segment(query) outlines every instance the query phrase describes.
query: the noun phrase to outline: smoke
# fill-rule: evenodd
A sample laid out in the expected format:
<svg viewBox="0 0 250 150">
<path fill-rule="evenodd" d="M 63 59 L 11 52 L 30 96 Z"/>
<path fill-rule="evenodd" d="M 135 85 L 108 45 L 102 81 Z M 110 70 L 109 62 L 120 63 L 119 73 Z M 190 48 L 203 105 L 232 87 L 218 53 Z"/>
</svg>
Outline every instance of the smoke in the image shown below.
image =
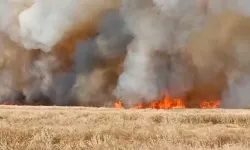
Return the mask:
<svg viewBox="0 0 250 150">
<path fill-rule="evenodd" d="M 200 0 L 201 1 L 190 0 L 182 1 L 178 0 L 168 1 L 159 0 L 149 1 L 134 1 L 124 0 L 121 10 L 127 25 L 130 31 L 135 37 L 129 48 L 124 64 L 124 72 L 120 75 L 115 93 L 124 102 L 126 106 L 130 107 L 140 101 L 151 101 L 155 99 L 159 99 L 164 91 L 165 95 L 183 97 L 188 107 L 198 107 L 202 99 L 203 100 L 223 99 L 222 107 L 227 107 L 227 102 L 234 101 L 227 97 L 234 99 L 239 93 L 233 93 L 232 87 L 247 88 L 245 85 L 237 85 L 229 83 L 230 75 L 234 72 L 248 72 L 247 66 L 249 65 L 248 57 L 243 58 L 249 48 L 245 43 L 242 43 L 241 40 L 248 42 L 248 36 L 249 26 L 247 26 L 249 18 L 243 16 L 249 14 L 248 0 L 230 1 Z M 247 100 L 240 99 L 241 103 L 248 103 Z M 240 41 L 231 41 L 236 36 Z M 224 96 L 224 91 L 228 91 L 226 95 L 233 95 L 231 96 Z M 239 46 L 236 49 L 234 43 L 234 42 Z M 233 57 L 235 53 L 238 58 Z M 240 66 L 244 65 L 244 69 Z M 228 106 L 232 108 L 234 105 Z M 240 78 L 245 76 L 240 75 Z"/>
<path fill-rule="evenodd" d="M 5 34 L 1 34 L 1 50 L 0 48 L 1 56 L 1 74 L 0 78 L 1 82 L 0 86 L 2 90 L 0 94 L 0 101 L 9 100 L 24 100 L 25 95 L 27 102 L 32 102 L 37 99 L 41 99 L 41 95 L 45 95 L 49 90 L 49 86 L 51 85 L 51 81 L 53 81 L 53 75 L 52 73 L 54 69 L 58 68 L 57 60 L 53 55 L 49 56 L 38 51 L 33 51 L 31 52 L 27 51 L 14 42 Z"/>
<path fill-rule="evenodd" d="M 217 13 L 222 12 L 226 10 L 235 11 L 241 13 L 243 14 L 241 15 L 249 15 L 250 13 L 249 6 L 250 2 L 246 0 L 226 0 L 228 1 L 220 0 L 204 0 L 207 1 L 208 5 L 207 6 L 208 12 Z"/>
<path fill-rule="evenodd" d="M 229 79 L 228 87 L 222 94 L 223 99 L 221 108 L 222 107 L 225 108 L 249 108 L 250 104 L 249 94 L 249 88 L 250 83 L 249 82 L 250 80 L 249 75 L 241 75 L 241 78 L 236 81 L 232 81 L 231 82 L 229 81 L 233 79 Z"/>
<path fill-rule="evenodd" d="M 163 1 L 154 1 L 150 0 L 144 1 L 134 1 L 124 0 L 121 11 L 126 21 L 128 27 L 135 37 L 128 50 L 124 66 L 124 71 L 119 78 L 119 82 L 115 92 L 117 96 L 124 100 L 126 105 L 130 106 L 142 100 L 151 101 L 155 99 L 159 99 L 164 91 L 164 90 L 169 89 L 167 94 L 172 95 L 172 96 L 183 92 L 190 87 L 189 83 L 184 81 L 182 73 L 186 71 L 179 63 L 182 63 L 180 59 L 175 60 L 176 56 L 178 58 L 182 52 L 189 34 L 201 24 L 201 17 L 196 8 L 196 1 Z M 177 89 L 180 91 L 175 91 Z"/>
<path fill-rule="evenodd" d="M 23 11 L 33 5 L 34 0 L 0 0 L 0 31 L 4 33 L 13 41 L 21 45 L 22 45 L 20 37 L 20 28 L 18 18 L 19 14 Z"/>
<path fill-rule="evenodd" d="M 246 20 L 242 21 L 244 20 L 239 21 L 236 25 L 240 27 L 238 30 L 237 35 L 232 41 L 232 58 L 234 62 L 234 66 L 231 70 L 226 73 L 227 77 L 227 81 L 228 87 L 227 89 L 223 91 L 222 96 L 223 100 L 222 107 L 229 108 L 249 108 L 250 102 L 249 96 L 248 92 L 250 84 L 248 83 L 250 82 L 249 78 L 250 68 L 249 66 L 250 62 L 249 55 L 250 43 L 249 45 L 250 35 L 249 29 L 250 21 L 250 17 L 246 18 L 240 18 Z"/>
<path fill-rule="evenodd" d="M 243 104 L 250 103 L 247 98 L 243 98 L 244 93 L 247 89 L 247 83 L 248 83 L 246 75 L 249 74 L 249 56 L 248 58 L 249 42 L 250 20 L 249 16 L 245 16 L 240 11 L 223 11 L 220 13 L 212 14 L 207 21 L 205 26 L 201 29 L 193 33 L 186 48 L 186 54 L 190 57 L 192 61 L 190 69 L 189 69 L 195 77 L 194 83 L 189 96 L 198 99 L 222 99 L 222 107 L 231 108 L 242 108 Z M 240 98 L 238 94 L 242 94 Z M 197 101 L 198 104 L 201 101 Z"/>
<path fill-rule="evenodd" d="M 72 38 L 80 39 L 78 38 L 87 38 L 92 35 L 96 34 L 96 28 L 98 28 L 99 21 L 103 11 L 112 8 L 116 8 L 119 4 L 119 0 L 108 0 L 110 1 L 100 0 L 94 1 L 90 0 L 86 0 L 82 1 L 78 0 L 67 0 L 63 1 L 57 0 L 53 1 L 47 0 L 36 0 L 34 4 L 29 8 L 23 11 L 19 16 L 20 28 L 22 40 L 23 44 L 26 49 L 41 49 L 47 52 L 52 50 L 54 46 L 68 38 L 69 34 Z"/>
<path fill-rule="evenodd" d="M 82 105 L 91 106 L 112 106 L 112 104 L 116 99 L 113 93 L 113 91 L 117 83 L 117 80 L 121 69 L 121 65 L 127 52 L 126 48 L 133 38 L 126 28 L 123 20 L 117 9 L 115 9 L 106 12 L 101 21 L 101 25 L 100 27 L 98 36 L 79 45 L 79 50 L 77 49 L 78 54 L 76 54 L 77 57 L 82 56 L 87 56 L 85 59 L 81 58 L 75 60 L 77 61 L 76 65 L 77 71 L 79 70 L 79 74 L 77 80 L 77 82 L 74 88 L 76 92 L 77 101 Z"/>
<path fill-rule="evenodd" d="M 46 100 L 46 103 L 50 103 L 60 105 L 71 104 L 74 100 L 71 90 L 75 82 L 76 74 L 80 72 L 73 68 L 73 54 L 75 50 L 76 42 L 79 39 L 86 39 L 98 33 L 101 17 L 106 10 L 112 8 L 117 8 L 119 5 L 119 1 L 115 0 L 103 1 L 104 0 L 94 1 L 87 0 L 83 1 L 74 1 L 70 0 L 61 2 L 62 1 L 48 1 L 18 0 L 10 1 L 2 0 L 0 5 L 1 9 L 0 21 L 0 30 L 3 34 L 5 40 L 1 40 L 2 44 L 1 52 L 7 55 L 2 55 L 2 60 L 9 62 L 8 64 L 3 66 L 1 70 L 3 80 L 1 85 L 5 88 L 0 96 L 1 96 L 1 101 L 8 100 L 8 97 L 15 97 L 11 99 L 16 99 L 16 93 L 20 93 L 25 96 L 26 103 L 34 103 L 34 101 L 41 101 Z M 77 58 L 83 57 L 88 58 L 89 54 L 84 54 Z M 23 59 L 16 59 L 20 57 Z"/>
<path fill-rule="evenodd" d="M 207 100 L 222 99 L 222 107 L 229 108 L 241 108 L 246 106 L 250 103 L 247 92 L 249 83 L 250 60 L 248 55 L 250 35 L 250 9 L 248 0 L 132 0 L 66 0 L 62 1 L 56 0 L 51 1 L 45 0 L 0 0 L 0 102 L 7 100 L 25 100 L 25 103 L 31 104 L 36 103 L 60 105 L 110 106 L 117 100 L 123 101 L 125 107 L 130 107 L 141 101 L 149 102 L 165 95 L 173 97 L 181 97 L 188 107 L 198 107 L 201 100 Z"/>
</svg>

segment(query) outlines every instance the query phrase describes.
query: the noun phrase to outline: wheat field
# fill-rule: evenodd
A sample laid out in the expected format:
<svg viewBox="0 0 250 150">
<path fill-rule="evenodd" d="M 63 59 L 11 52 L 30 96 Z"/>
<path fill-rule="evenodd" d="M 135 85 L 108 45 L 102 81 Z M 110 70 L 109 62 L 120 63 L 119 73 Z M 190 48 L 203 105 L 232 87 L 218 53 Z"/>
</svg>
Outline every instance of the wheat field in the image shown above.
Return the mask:
<svg viewBox="0 0 250 150">
<path fill-rule="evenodd" d="M 121 150 L 125 149 L 134 150 L 205 150 L 213 149 L 222 150 L 241 150 L 250 149 L 250 112 L 246 110 L 200 109 L 188 109 L 158 110 L 146 109 L 142 110 L 132 109 L 127 110 L 121 109 L 99 108 L 73 107 L 57 107 L 53 106 L 49 107 L 19 106 L 0 106 L 0 150 L 110 150 Z"/>
</svg>

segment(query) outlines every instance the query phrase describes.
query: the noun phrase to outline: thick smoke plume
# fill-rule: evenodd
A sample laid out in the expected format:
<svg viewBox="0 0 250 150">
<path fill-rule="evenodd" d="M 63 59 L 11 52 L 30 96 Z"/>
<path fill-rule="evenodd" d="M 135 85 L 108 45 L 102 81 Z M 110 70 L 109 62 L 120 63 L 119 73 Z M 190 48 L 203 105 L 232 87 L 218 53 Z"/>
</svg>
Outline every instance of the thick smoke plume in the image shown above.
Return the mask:
<svg viewBox="0 0 250 150">
<path fill-rule="evenodd" d="M 198 107 L 201 100 L 222 100 L 222 107 L 229 108 L 243 108 L 250 104 L 250 100 L 248 95 L 250 70 L 250 44 L 250 0 L 66 0 L 62 1 L 56 0 L 51 1 L 45 0 L 0 0 L 0 63 L 1 67 L 0 74 L 0 101 L 22 100 L 26 103 L 34 104 L 36 102 L 46 104 L 65 105 L 110 106 L 117 100 L 122 100 L 127 108 L 141 101 L 149 102 L 165 95 L 182 98 L 188 107 Z"/>
<path fill-rule="evenodd" d="M 132 36 L 125 27 L 125 24 L 120 14 L 118 9 L 114 9 L 106 12 L 101 21 L 101 27 L 99 30 L 99 35 L 88 41 L 84 43 L 80 43 L 76 53 L 76 57 L 82 56 L 86 55 L 87 57 L 92 56 L 89 58 L 77 58 L 78 63 L 76 63 L 77 70 L 80 72 L 78 77 L 77 82 L 74 88 L 77 92 L 76 91 L 77 100 L 80 104 L 90 106 L 111 106 L 117 100 L 113 92 L 114 89 L 117 84 L 117 80 L 122 69 L 122 64 L 124 60 L 126 53 L 126 49 L 127 45 L 131 42 Z"/>
<path fill-rule="evenodd" d="M 242 99 L 243 95 L 238 93 L 239 90 L 231 90 L 232 86 L 236 89 L 236 85 L 240 88 L 248 88 L 244 85 L 231 84 L 231 74 L 238 73 L 239 77 L 243 79 L 243 72 L 248 73 L 249 58 L 241 58 L 246 55 L 249 48 L 247 43 L 249 39 L 247 38 L 250 27 L 248 21 L 249 10 L 248 5 L 249 1 L 245 0 L 224 1 L 212 0 L 188 0 L 184 1 L 178 0 L 166 1 L 162 0 L 146 1 L 139 0 L 135 1 L 124 0 L 121 10 L 128 27 L 135 37 L 126 57 L 124 67 L 124 71 L 119 78 L 119 82 L 115 92 L 117 96 L 125 100 L 125 104 L 130 106 L 137 103 L 141 100 L 151 101 L 160 97 L 162 92 L 166 89 L 165 94 L 174 97 L 174 96 L 183 97 L 188 107 L 198 107 L 201 100 L 206 100 L 223 99 L 222 107 L 228 107 L 232 108 L 250 102 L 247 98 Z M 228 105 L 227 102 L 232 101 L 227 97 L 232 97 L 240 100 L 240 105 L 235 104 Z M 237 99 L 233 101 L 237 104 Z M 236 95 L 242 95 L 241 97 Z M 232 57 L 235 56 L 239 58 Z"/>
<path fill-rule="evenodd" d="M 156 7 L 162 2 L 148 0 L 146 1 L 141 0 L 133 1 L 125 0 L 121 9 L 121 12 L 124 17 L 128 27 L 135 37 L 133 42 L 130 47 L 128 54 L 125 61 L 124 72 L 120 75 L 118 86 L 116 90 L 116 94 L 123 99 L 128 100 L 128 105 L 132 105 L 141 100 L 151 101 L 154 99 L 159 99 L 164 89 L 171 88 L 169 86 L 173 86 L 177 91 L 170 90 L 176 93 L 182 93 L 185 89 L 189 87 L 188 83 L 178 76 L 182 75 L 184 70 L 179 70 L 178 66 L 179 60 L 174 60 L 181 52 L 186 43 L 186 39 L 189 33 L 196 28 L 200 21 L 200 17 L 196 8 L 196 1 L 165 1 L 161 7 Z M 176 82 L 173 85 L 172 82 Z"/>
<path fill-rule="evenodd" d="M 96 28 L 98 27 L 99 21 L 103 11 L 109 9 L 118 7 L 120 1 L 114 0 L 110 0 L 106 1 L 102 0 L 94 0 L 96 1 L 88 0 L 81 1 L 79 0 L 75 1 L 69 0 L 63 0 L 65 1 L 57 0 L 50 1 L 48 0 L 36 0 L 34 4 L 29 8 L 23 11 L 19 16 L 20 28 L 20 32 L 25 49 L 41 49 L 45 51 L 50 51 L 55 46 L 62 41 L 68 38 L 86 38 L 96 33 Z"/>
<path fill-rule="evenodd" d="M 53 104 L 69 104 L 73 103 L 71 92 L 71 87 L 74 81 L 76 72 L 73 67 L 74 63 L 73 57 L 78 39 L 86 39 L 97 34 L 99 29 L 101 18 L 105 11 L 110 9 L 119 7 L 119 0 L 105 0 L 92 1 L 88 0 L 80 1 L 74 1 L 70 0 L 66 1 L 30 0 L 0 0 L 0 19 L 1 51 L 3 64 L 1 70 L 1 85 L 4 89 L 0 96 L 2 101 L 12 99 L 18 99 L 15 97 L 25 97 L 26 103 L 33 102 L 39 98 L 39 102 L 44 100 L 48 100 Z"/>
</svg>

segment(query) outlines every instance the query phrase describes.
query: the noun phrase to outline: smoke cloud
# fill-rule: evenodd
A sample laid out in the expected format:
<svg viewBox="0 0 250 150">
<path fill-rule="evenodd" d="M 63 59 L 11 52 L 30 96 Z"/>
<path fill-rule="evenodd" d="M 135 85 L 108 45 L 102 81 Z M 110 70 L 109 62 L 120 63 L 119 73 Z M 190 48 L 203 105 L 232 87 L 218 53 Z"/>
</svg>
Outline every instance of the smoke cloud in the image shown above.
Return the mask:
<svg viewBox="0 0 250 150">
<path fill-rule="evenodd" d="M 149 101 L 157 99 L 161 96 L 162 91 L 167 90 L 165 94 L 174 97 L 183 97 L 188 107 L 198 107 L 202 99 L 203 100 L 223 99 L 223 103 L 222 107 L 226 107 L 229 99 L 221 93 L 231 86 L 228 82 L 230 74 L 235 71 L 242 72 L 248 72 L 246 68 L 249 59 L 247 58 L 242 61 L 236 61 L 245 56 L 240 56 L 237 59 L 232 57 L 235 53 L 242 55 L 246 54 L 248 47 L 240 40 L 247 40 L 249 28 L 247 15 L 249 14 L 248 1 L 244 0 L 234 1 L 226 1 L 204 0 L 197 1 L 193 0 L 181 1 L 180 0 L 166 1 L 157 0 L 151 1 L 134 1 L 124 0 L 121 10 L 128 27 L 135 37 L 126 57 L 124 67 L 124 71 L 119 78 L 118 85 L 115 92 L 117 96 L 124 100 L 126 104 L 130 106 L 135 104 L 142 100 Z M 231 39 L 236 36 L 239 41 Z M 230 94 L 234 95 L 239 93 L 233 93 L 231 89 Z M 235 43 L 242 46 L 235 47 Z M 242 64 L 245 68 L 241 69 Z M 229 107 L 233 108 L 233 104 Z"/>
<path fill-rule="evenodd" d="M 36 0 L 34 4 L 29 8 L 23 11 L 19 16 L 20 28 L 22 40 L 23 44 L 26 49 L 41 49 L 46 52 L 50 51 L 55 46 L 62 41 L 68 38 L 86 38 L 92 35 L 96 34 L 96 28 L 98 27 L 99 21 L 103 11 L 108 9 L 115 8 L 119 5 L 119 1 L 115 0 L 103 1 L 105 0 L 99 0 L 95 1 L 89 0 L 80 1 L 68 0 L 63 1 L 59 0 L 52 1 L 46 0 Z M 70 35 L 72 37 L 67 37 Z"/>
<path fill-rule="evenodd" d="M 27 104 L 39 103 L 53 105 L 64 105 L 105 106 L 110 107 L 115 101 L 120 100 L 124 103 L 125 107 L 130 107 L 142 101 L 150 102 L 165 95 L 172 97 L 181 97 L 188 107 L 199 107 L 201 100 L 210 100 L 221 99 L 223 108 L 246 108 L 250 102 L 247 92 L 249 88 L 250 60 L 248 55 L 250 35 L 250 0 L 132 0 L 66 0 L 62 1 L 56 0 L 51 1 L 45 0 L 0 0 L 0 102 L 6 101 L 23 101 Z"/>
<path fill-rule="evenodd" d="M 200 99 L 222 99 L 222 107 L 231 108 L 239 108 L 239 105 L 244 108 L 242 104 L 237 104 L 238 102 L 243 104 L 249 103 L 247 98 L 243 99 L 242 97 L 237 98 L 239 94 L 239 89 L 240 89 L 242 96 L 247 87 L 246 74 L 249 74 L 249 60 L 248 56 L 249 44 L 249 16 L 245 16 L 239 9 L 238 11 L 223 11 L 219 13 L 212 13 L 203 28 L 192 34 L 186 47 L 186 53 L 192 59 L 190 70 L 195 78 L 192 90 L 191 91 L 191 97 L 196 97 Z M 233 101 L 236 105 L 232 106 Z M 243 79 L 246 82 L 242 84 Z M 229 8 L 224 10 L 230 10 Z"/>
<path fill-rule="evenodd" d="M 183 80 L 182 75 L 185 71 L 180 64 L 182 60 L 178 58 L 182 52 L 188 36 L 198 25 L 201 21 L 201 19 L 196 8 L 196 1 L 163 1 L 137 1 L 133 1 L 125 0 L 121 9 L 121 13 L 122 13 L 130 30 L 135 37 L 134 41 L 130 45 L 128 54 L 125 61 L 124 71 L 119 78 L 119 82 L 116 91 L 116 95 L 124 99 L 130 106 L 142 100 L 151 101 L 155 99 L 159 99 L 165 89 L 168 89 L 168 94 L 176 96 L 178 93 L 182 93 L 190 86 L 189 83 Z"/>
<path fill-rule="evenodd" d="M 81 59 L 75 59 L 79 62 L 84 61 L 84 63 L 76 63 L 77 70 L 81 69 L 77 81 L 75 88 L 76 92 L 77 100 L 80 104 L 88 106 L 112 106 L 112 104 L 116 99 L 115 94 L 114 96 L 113 91 L 117 83 L 117 80 L 121 71 L 121 66 L 124 60 L 124 58 L 127 52 L 126 48 L 133 38 L 125 26 L 123 19 L 119 13 L 118 9 L 112 10 L 106 12 L 101 22 L 101 27 L 99 30 L 99 35 L 92 39 L 84 43 L 80 43 L 79 48 L 77 50 L 78 54 L 75 55 L 78 57 L 82 55 L 90 58 Z"/>
</svg>

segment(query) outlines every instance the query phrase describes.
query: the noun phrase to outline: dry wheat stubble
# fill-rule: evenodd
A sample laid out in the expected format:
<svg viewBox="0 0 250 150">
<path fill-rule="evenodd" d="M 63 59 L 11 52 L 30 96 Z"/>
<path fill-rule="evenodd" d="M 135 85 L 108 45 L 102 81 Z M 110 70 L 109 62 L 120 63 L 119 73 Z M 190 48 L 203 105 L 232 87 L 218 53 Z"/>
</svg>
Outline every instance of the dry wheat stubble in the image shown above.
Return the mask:
<svg viewBox="0 0 250 150">
<path fill-rule="evenodd" d="M 157 149 L 161 150 L 170 149 L 198 149 L 202 150 L 211 149 L 221 149 L 225 150 L 238 149 L 250 149 L 250 112 L 247 110 L 225 110 L 221 109 L 203 110 L 197 109 L 163 110 L 154 110 L 150 109 L 140 110 L 133 109 L 127 110 L 119 109 L 97 108 L 71 107 L 44 107 L 12 106 L 1 106 L 0 113 L 0 150 L 7 150 L 25 149 L 30 150 L 70 150 L 91 149 L 95 150 L 100 149 Z"/>
</svg>

